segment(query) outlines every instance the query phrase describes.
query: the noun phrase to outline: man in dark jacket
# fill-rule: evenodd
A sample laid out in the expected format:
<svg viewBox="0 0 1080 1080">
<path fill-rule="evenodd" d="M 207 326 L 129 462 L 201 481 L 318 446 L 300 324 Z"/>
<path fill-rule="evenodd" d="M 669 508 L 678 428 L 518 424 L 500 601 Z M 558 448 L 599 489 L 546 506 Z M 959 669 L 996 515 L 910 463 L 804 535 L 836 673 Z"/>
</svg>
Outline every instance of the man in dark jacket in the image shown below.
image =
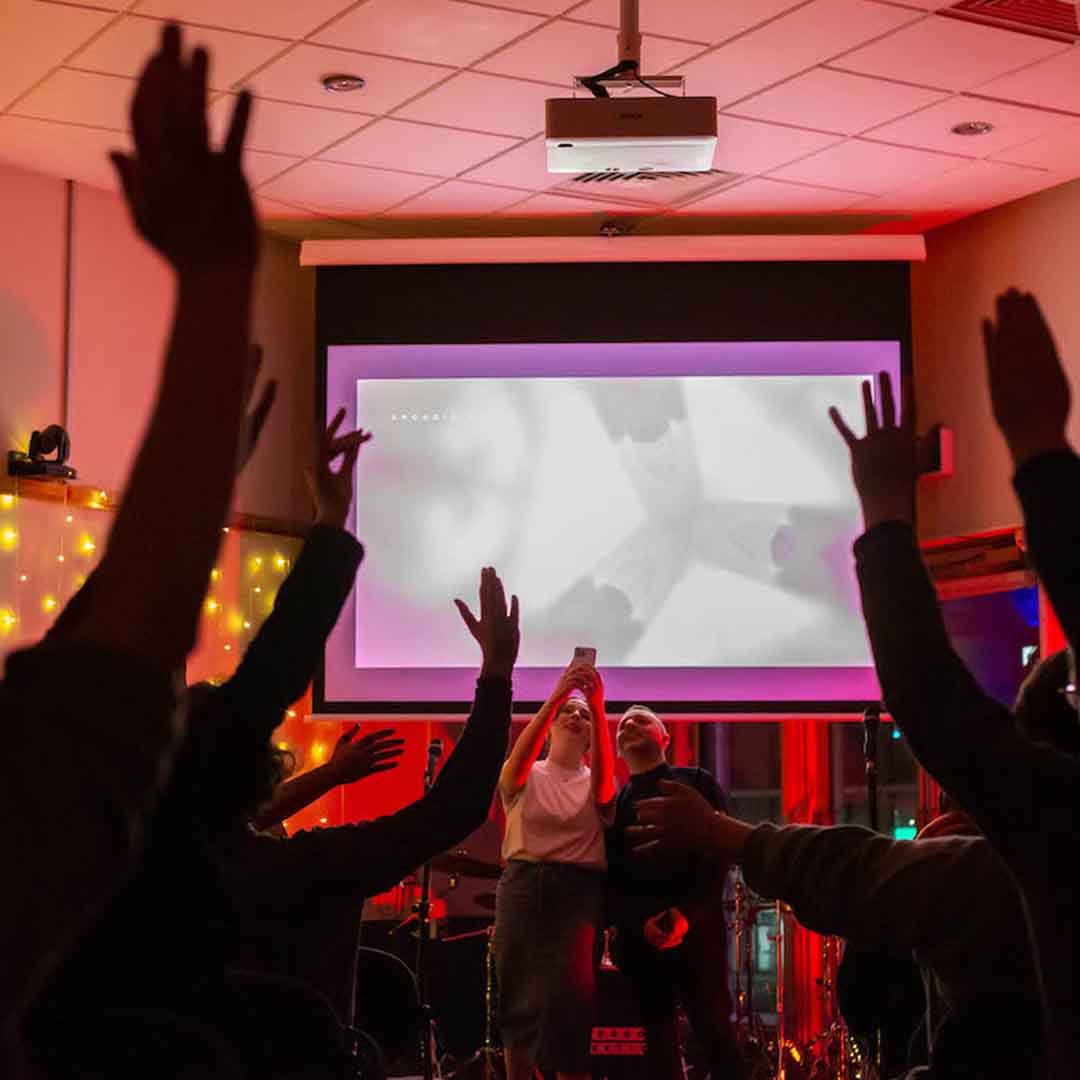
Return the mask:
<svg viewBox="0 0 1080 1080">
<path fill-rule="evenodd" d="M 645 1022 L 648 1075 L 655 1080 L 671 1080 L 682 1075 L 676 1012 L 681 1002 L 698 1042 L 702 1043 L 714 1080 L 734 1080 L 744 1074 L 730 1022 L 731 1001 L 727 985 L 726 929 L 722 893 L 729 862 L 708 853 L 662 852 L 651 858 L 636 857 L 626 831 L 636 823 L 636 804 L 657 794 L 662 780 L 677 781 L 693 788 L 716 810 L 726 809 L 726 801 L 714 778 L 702 768 L 674 768 L 666 762 L 665 753 L 671 739 L 661 719 L 651 710 L 638 704 L 625 711 L 617 731 L 617 748 L 630 770 L 630 780 L 618 793 L 614 824 L 607 832 L 609 913 L 616 930 L 615 956 L 620 969 L 630 979 Z"/>
<path fill-rule="evenodd" d="M 1011 870 L 1022 892 L 1041 975 L 1053 1077 L 1072 1077 L 1080 1054 L 1080 933 L 1077 926 L 1078 880 L 1070 856 L 1080 824 L 1080 761 L 1026 735 L 1012 714 L 987 696 L 951 646 L 912 526 L 916 477 L 916 438 L 907 420 L 899 424 L 891 386 L 882 376 L 879 414 L 869 384 L 864 385 L 866 436 L 858 439 L 834 411 L 834 420 L 851 449 L 854 478 L 863 507 L 866 530 L 855 549 L 864 613 L 885 702 L 921 764 L 969 813 Z M 998 299 L 997 321 L 984 324 L 993 410 L 1016 467 L 1014 483 L 1023 505 L 1030 554 L 1073 648 L 1080 642 L 1080 519 L 1075 504 L 1080 485 L 1080 461 L 1065 440 L 1069 390 L 1052 337 L 1033 298 L 1011 291 Z M 1044 716 L 1032 715 L 1027 730 L 1046 725 Z M 1076 702 L 1074 682 L 1061 697 Z"/>
</svg>

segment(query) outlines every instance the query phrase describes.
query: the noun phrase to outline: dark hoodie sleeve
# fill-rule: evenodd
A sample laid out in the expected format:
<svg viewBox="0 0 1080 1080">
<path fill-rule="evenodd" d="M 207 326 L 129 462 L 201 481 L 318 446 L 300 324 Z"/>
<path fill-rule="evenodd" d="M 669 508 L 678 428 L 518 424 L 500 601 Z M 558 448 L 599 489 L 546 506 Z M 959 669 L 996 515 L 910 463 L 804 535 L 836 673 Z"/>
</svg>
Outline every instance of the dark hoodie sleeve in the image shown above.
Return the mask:
<svg viewBox="0 0 1080 1080">
<path fill-rule="evenodd" d="M 1031 743 L 1020 734 L 1010 711 L 988 697 L 953 648 L 911 527 L 900 523 L 885 523 L 872 528 L 856 542 L 855 551 L 864 615 L 885 704 L 906 737 L 918 761 L 975 820 L 999 850 L 1008 857 L 1025 844 L 1045 806 L 1048 790 L 1073 790 L 1075 766 L 1059 754 Z"/>
<path fill-rule="evenodd" d="M 1014 476 L 1014 486 L 1023 507 L 1029 554 L 1070 644 L 1075 648 L 1080 644 L 1080 560 L 1077 556 L 1080 545 L 1080 458 L 1070 449 L 1043 454 L 1025 463 Z"/>
<path fill-rule="evenodd" d="M 251 717 L 268 726 L 267 737 L 280 721 L 281 712 L 302 696 L 313 678 L 327 638 L 336 623 L 353 584 L 363 556 L 363 546 L 347 531 L 317 525 L 312 531 L 292 569 L 278 591 L 273 610 L 250 643 L 234 675 L 216 691 L 223 705 L 228 704 L 234 715 Z"/>
<path fill-rule="evenodd" d="M 350 897 L 357 901 L 386 890 L 431 857 L 453 847 L 486 821 L 507 749 L 511 712 L 511 684 L 503 679 L 479 679 L 470 718 L 457 745 L 428 794 L 396 813 L 368 823 L 301 832 L 285 841 L 255 837 L 234 857 L 223 851 L 222 863 L 230 888 L 242 908 L 245 904 L 288 911 L 318 895 Z"/>
</svg>

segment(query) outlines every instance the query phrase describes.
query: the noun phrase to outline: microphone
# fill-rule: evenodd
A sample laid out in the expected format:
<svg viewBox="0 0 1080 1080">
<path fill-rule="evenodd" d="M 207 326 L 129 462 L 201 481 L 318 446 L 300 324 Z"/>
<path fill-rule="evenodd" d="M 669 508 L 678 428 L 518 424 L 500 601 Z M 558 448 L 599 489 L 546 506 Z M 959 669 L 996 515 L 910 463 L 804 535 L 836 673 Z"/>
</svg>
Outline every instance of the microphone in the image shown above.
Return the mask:
<svg viewBox="0 0 1080 1080">
<path fill-rule="evenodd" d="M 443 740 L 437 737 L 432 739 L 428 746 L 427 755 L 427 762 L 425 770 L 425 784 L 429 785 L 434 782 L 434 777 L 436 764 L 443 754 Z"/>
<path fill-rule="evenodd" d="M 868 768 L 876 765 L 877 759 L 878 737 L 880 725 L 880 705 L 874 704 L 867 708 L 863 713 L 864 735 L 864 757 Z"/>
</svg>

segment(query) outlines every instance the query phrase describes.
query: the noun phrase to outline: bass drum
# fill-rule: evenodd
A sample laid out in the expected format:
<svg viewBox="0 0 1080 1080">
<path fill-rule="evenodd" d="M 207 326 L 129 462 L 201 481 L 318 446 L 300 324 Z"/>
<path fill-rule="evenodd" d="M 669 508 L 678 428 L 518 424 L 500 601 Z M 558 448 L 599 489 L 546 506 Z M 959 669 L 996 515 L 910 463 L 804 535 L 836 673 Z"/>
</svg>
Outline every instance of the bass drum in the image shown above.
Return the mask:
<svg viewBox="0 0 1080 1080">
<path fill-rule="evenodd" d="M 647 1080 L 645 1031 L 629 979 L 616 970 L 601 968 L 597 973 L 597 1022 L 592 1031 L 591 1049 L 592 1080 Z"/>
</svg>

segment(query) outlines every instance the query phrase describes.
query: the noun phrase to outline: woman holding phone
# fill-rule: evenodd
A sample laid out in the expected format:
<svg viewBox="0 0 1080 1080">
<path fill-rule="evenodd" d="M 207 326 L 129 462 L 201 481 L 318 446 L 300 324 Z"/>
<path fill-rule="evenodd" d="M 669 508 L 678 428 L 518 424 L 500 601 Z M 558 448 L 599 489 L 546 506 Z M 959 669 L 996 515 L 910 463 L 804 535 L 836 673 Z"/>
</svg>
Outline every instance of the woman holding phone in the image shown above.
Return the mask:
<svg viewBox="0 0 1080 1080">
<path fill-rule="evenodd" d="M 579 650 L 542 707 L 515 742 L 501 772 L 499 789 L 507 819 L 502 850 L 505 868 L 498 885 L 494 945 L 499 993 L 499 1019 L 509 1080 L 530 1080 L 537 1066 L 555 1071 L 560 1080 L 585 1080 L 590 1074 L 590 1042 L 595 1006 L 594 944 L 602 916 L 605 863 L 604 829 L 611 821 L 615 801 L 614 756 L 605 712 L 603 682 L 593 663 L 596 652 Z"/>
</svg>

